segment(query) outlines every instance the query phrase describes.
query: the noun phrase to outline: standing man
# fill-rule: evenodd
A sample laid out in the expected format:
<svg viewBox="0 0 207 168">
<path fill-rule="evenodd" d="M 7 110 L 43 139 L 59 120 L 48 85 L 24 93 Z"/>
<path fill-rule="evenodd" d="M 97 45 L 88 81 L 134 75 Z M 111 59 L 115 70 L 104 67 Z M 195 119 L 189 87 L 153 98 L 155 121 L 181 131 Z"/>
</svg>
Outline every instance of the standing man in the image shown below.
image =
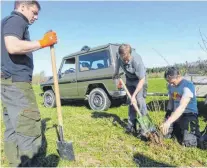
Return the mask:
<svg viewBox="0 0 207 168">
<path fill-rule="evenodd" d="M 137 103 L 142 114 L 142 115 L 146 115 L 147 113 L 147 109 L 145 100 L 146 96 L 147 85 L 146 78 L 146 70 L 144 66 L 143 62 L 140 56 L 134 52 L 132 57 L 132 50 L 130 45 L 128 44 L 123 44 L 118 48 L 119 58 L 117 58 L 115 72 L 113 76 L 114 79 L 117 75 L 118 75 L 120 66 L 124 70 L 126 77 L 126 86 L 132 97 L 131 100 L 131 104 L 129 105 L 128 116 L 128 125 L 126 131 L 128 133 L 133 132 L 131 133 L 136 133 L 137 131 L 136 125 L 137 121 L 137 115 L 135 110 L 133 106 L 133 103 Z M 136 57 L 136 62 L 134 57 Z"/>
<path fill-rule="evenodd" d="M 179 71 L 178 69 L 174 67 L 169 67 L 166 72 L 164 76 L 168 83 L 168 89 L 169 97 L 168 110 L 165 116 L 166 120 L 161 126 L 161 127 L 163 134 L 170 138 L 172 133 L 176 133 L 175 134 L 180 142 L 184 145 L 190 147 L 195 147 L 198 145 L 198 141 L 196 141 L 200 138 L 200 134 L 198 120 L 198 115 L 197 102 L 195 92 L 195 88 L 192 82 L 189 81 L 185 79 L 181 76 Z"/>
<path fill-rule="evenodd" d="M 1 21 L 1 92 L 1 96 L 3 112 L 3 117 L 5 125 L 4 142 L 5 155 L 9 161 L 9 166 L 29 166 L 29 162 L 38 151 L 41 145 L 41 121 L 40 114 L 32 87 L 31 80 L 32 82 L 33 66 L 33 57 L 32 52 L 42 48 L 54 45 L 57 41 L 57 37 L 55 32 L 47 32 L 42 39 L 38 41 L 30 41 L 30 37 L 28 29 L 30 25 L 34 23 L 38 18 L 38 14 L 41 8 L 39 3 L 34 0 L 29 0 L 27 1 L 15 1 L 14 7 L 14 11 L 8 16 Z"/>
</svg>

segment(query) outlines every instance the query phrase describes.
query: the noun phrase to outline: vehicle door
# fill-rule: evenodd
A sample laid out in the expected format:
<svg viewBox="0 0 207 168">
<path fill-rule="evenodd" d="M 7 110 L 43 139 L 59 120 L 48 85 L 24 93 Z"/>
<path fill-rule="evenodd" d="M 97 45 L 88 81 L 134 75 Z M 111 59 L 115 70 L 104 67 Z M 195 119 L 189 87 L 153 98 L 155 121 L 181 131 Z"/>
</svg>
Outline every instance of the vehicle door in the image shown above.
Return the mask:
<svg viewBox="0 0 207 168">
<path fill-rule="evenodd" d="M 77 71 L 76 63 L 76 59 L 75 57 L 71 57 L 63 60 L 63 62 L 59 71 L 59 85 L 61 98 L 70 98 L 68 99 L 78 96 L 77 84 L 77 80 L 76 69 Z"/>
</svg>

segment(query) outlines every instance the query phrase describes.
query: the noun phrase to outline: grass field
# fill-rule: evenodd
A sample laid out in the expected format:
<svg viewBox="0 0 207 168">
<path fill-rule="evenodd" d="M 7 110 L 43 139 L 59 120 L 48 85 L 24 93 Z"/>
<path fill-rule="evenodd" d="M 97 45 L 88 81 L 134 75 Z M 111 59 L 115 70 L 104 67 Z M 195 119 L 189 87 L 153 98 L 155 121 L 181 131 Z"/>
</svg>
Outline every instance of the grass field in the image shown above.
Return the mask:
<svg viewBox="0 0 207 168">
<path fill-rule="evenodd" d="M 72 103 L 62 106 L 65 136 L 65 140 L 70 141 L 72 139 L 76 158 L 76 161 L 71 162 L 62 160 L 59 156 L 56 150 L 56 143 L 57 137 L 54 125 L 58 123 L 57 118 L 56 109 L 45 108 L 42 104 L 42 99 L 39 95 L 40 91 L 39 86 L 34 86 L 36 97 L 41 113 L 42 122 L 45 128 L 45 137 L 46 139 L 43 151 L 38 158 L 38 161 L 42 167 L 63 167 L 68 166 L 73 167 L 82 166 L 109 166 L 113 167 L 117 166 L 132 167 L 138 166 L 139 167 L 150 167 L 154 166 L 158 167 L 165 166 L 193 166 L 200 167 L 207 166 L 207 152 L 196 148 L 186 148 L 182 146 L 175 140 L 164 140 L 164 147 L 154 145 L 143 141 L 133 136 L 124 133 L 124 128 L 127 123 L 127 106 L 124 106 L 111 108 L 107 111 L 103 112 L 95 112 L 86 108 L 83 103 Z M 164 79 L 149 79 L 149 92 L 166 92 L 166 85 Z M 154 122 L 159 125 L 162 121 L 164 116 L 162 109 L 157 110 L 159 111 L 151 110 L 149 114 Z M 199 119 L 201 130 L 203 130 L 206 124 L 207 118 L 206 114 L 207 110 L 199 101 L 199 108 L 202 110 Z M 5 157 L 3 147 L 3 135 L 1 133 L 1 166 L 5 167 L 9 165 Z M 159 102 L 159 97 L 148 97 L 147 101 L 149 105 L 155 98 Z M 2 120 L 1 123 L 1 132 L 3 133 L 4 127 Z M 167 99 L 165 98 L 160 98 L 160 100 Z"/>
</svg>

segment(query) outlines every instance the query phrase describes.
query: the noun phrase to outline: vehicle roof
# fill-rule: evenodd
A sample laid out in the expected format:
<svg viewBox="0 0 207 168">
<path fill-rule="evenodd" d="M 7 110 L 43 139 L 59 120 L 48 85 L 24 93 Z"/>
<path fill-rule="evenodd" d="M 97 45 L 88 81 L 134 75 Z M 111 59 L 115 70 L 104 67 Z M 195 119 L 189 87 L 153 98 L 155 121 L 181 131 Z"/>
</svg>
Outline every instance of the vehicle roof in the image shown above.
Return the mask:
<svg viewBox="0 0 207 168">
<path fill-rule="evenodd" d="M 64 57 L 63 59 L 65 59 L 73 56 L 76 55 L 76 56 L 81 54 L 94 51 L 106 48 L 110 46 L 110 45 L 113 46 L 120 46 L 121 44 L 116 43 L 118 44 L 109 43 L 105 45 L 101 45 L 96 47 L 89 48 L 91 49 L 88 51 L 80 51 L 73 53 L 70 54 Z"/>
</svg>

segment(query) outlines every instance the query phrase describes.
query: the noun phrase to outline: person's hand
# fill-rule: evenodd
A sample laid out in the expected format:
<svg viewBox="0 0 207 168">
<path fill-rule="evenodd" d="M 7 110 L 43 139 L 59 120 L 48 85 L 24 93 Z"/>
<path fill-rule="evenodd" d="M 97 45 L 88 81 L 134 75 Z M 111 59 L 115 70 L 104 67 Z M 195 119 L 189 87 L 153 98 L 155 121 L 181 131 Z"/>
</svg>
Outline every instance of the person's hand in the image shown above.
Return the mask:
<svg viewBox="0 0 207 168">
<path fill-rule="evenodd" d="M 131 98 L 131 105 L 136 104 L 137 104 L 136 98 L 137 97 L 133 95 Z"/>
<path fill-rule="evenodd" d="M 52 31 L 47 32 L 44 36 L 43 39 L 39 40 L 39 41 L 41 48 L 47 47 L 53 45 L 57 43 L 57 37 L 56 32 Z"/>
<path fill-rule="evenodd" d="M 168 120 L 164 122 L 160 127 L 163 134 L 164 135 L 166 135 L 169 131 L 169 129 L 171 124 Z"/>
</svg>

